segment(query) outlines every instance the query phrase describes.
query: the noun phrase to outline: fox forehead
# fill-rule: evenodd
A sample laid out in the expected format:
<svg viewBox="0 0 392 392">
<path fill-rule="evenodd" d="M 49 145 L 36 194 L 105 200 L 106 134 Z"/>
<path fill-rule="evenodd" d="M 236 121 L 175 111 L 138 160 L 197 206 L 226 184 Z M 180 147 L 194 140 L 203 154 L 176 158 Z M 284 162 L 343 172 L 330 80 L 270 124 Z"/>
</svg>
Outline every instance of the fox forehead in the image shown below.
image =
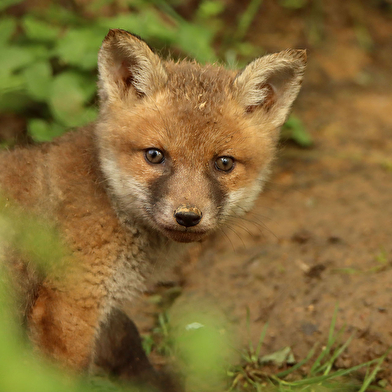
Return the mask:
<svg viewBox="0 0 392 392">
<path fill-rule="evenodd" d="M 151 148 L 158 148 L 169 154 L 174 160 L 183 160 L 198 165 L 220 155 L 229 155 L 243 162 L 255 161 L 255 165 L 260 165 L 260 161 L 265 159 L 264 155 L 269 152 L 272 142 L 265 132 L 260 131 L 260 124 L 254 124 L 246 115 L 243 109 L 233 97 L 231 89 L 235 74 L 221 67 L 208 65 L 203 67 L 198 64 L 184 61 L 179 63 L 168 62 L 166 66 L 168 73 L 168 80 L 166 86 L 151 97 L 146 98 L 130 108 L 125 103 L 112 106 L 110 124 L 112 128 L 110 133 L 111 144 L 115 143 L 118 149 L 130 151 Z"/>
<path fill-rule="evenodd" d="M 251 161 L 268 151 L 271 143 L 268 138 L 262 136 L 260 130 L 237 113 L 236 104 L 228 102 L 226 107 L 216 107 L 205 114 L 204 109 L 193 108 L 190 102 L 175 103 L 163 93 L 149 103 L 145 102 L 143 106 L 136 107 L 131 111 L 120 111 L 110 126 L 114 128 L 110 135 L 110 142 L 116 149 L 129 152 L 157 148 L 170 155 L 173 159 L 186 161 L 196 164 L 222 155 L 233 156 L 236 160 L 246 163 Z"/>
<path fill-rule="evenodd" d="M 179 102 L 186 101 L 197 107 L 205 108 L 205 113 L 216 105 L 223 104 L 231 95 L 231 87 L 235 78 L 235 72 L 226 69 L 220 66 L 208 64 L 203 66 L 195 62 L 183 61 L 175 63 L 170 60 L 164 63 L 167 71 L 168 79 L 166 87 L 174 99 Z"/>
</svg>

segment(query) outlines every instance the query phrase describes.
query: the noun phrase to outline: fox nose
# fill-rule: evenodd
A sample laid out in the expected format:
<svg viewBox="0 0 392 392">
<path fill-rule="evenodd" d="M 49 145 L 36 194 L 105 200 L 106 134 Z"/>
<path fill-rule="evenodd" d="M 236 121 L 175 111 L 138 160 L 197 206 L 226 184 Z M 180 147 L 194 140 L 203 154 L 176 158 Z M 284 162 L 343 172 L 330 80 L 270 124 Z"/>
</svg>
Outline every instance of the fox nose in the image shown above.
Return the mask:
<svg viewBox="0 0 392 392">
<path fill-rule="evenodd" d="M 182 226 L 189 227 L 195 226 L 201 221 L 202 217 L 202 213 L 197 207 L 187 206 L 183 206 L 185 205 L 178 207 L 174 212 L 174 216 L 178 224 Z"/>
</svg>

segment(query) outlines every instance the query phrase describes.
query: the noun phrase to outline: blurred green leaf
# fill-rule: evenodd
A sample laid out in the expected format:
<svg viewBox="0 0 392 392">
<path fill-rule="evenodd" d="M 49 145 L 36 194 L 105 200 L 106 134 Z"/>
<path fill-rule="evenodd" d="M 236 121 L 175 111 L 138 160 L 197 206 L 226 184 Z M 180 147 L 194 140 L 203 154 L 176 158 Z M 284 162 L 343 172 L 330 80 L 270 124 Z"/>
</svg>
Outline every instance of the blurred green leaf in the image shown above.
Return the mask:
<svg viewBox="0 0 392 392">
<path fill-rule="evenodd" d="M 95 109 L 85 108 L 85 105 L 91 97 L 91 89 L 86 88 L 85 80 L 82 75 L 74 72 L 65 72 L 60 74 L 53 80 L 49 100 L 49 105 L 55 119 L 65 126 L 73 127 L 82 125 L 95 119 L 96 114 Z"/>
<path fill-rule="evenodd" d="M 48 60 L 52 57 L 53 57 L 54 53 L 52 49 L 48 49 L 44 44 L 33 42 L 35 43 L 29 43 L 25 46 L 21 48 L 27 51 L 33 56 L 35 60 Z"/>
<path fill-rule="evenodd" d="M 162 41 L 170 42 L 174 40 L 176 36 L 175 27 L 163 21 L 163 20 L 155 10 L 151 9 L 147 9 L 141 14 L 131 13 L 118 15 L 112 18 L 101 18 L 98 23 L 102 27 L 106 29 L 105 34 L 109 31 L 107 30 L 114 27 L 126 30 L 134 34 L 140 35 L 143 39 L 158 38 Z"/>
<path fill-rule="evenodd" d="M 164 21 L 162 17 L 153 9 L 146 9 L 143 14 L 139 16 L 146 29 L 146 38 L 152 37 L 153 38 L 158 38 L 162 42 L 172 42 L 176 37 L 176 29 L 171 25 Z"/>
<path fill-rule="evenodd" d="M 24 48 L 19 47 L 15 46 L 8 46 L 0 48 L 0 74 L 5 74 L 20 69 L 33 62 L 35 58 L 34 54 Z"/>
<path fill-rule="evenodd" d="M 28 38 L 33 41 L 49 41 L 49 42 L 57 40 L 60 32 L 60 28 L 49 24 L 38 19 L 28 14 L 22 18 L 22 25 Z"/>
<path fill-rule="evenodd" d="M 142 338 L 142 345 L 143 349 L 147 355 L 150 355 L 155 344 L 155 342 L 151 334 L 143 334 L 141 338 Z"/>
<path fill-rule="evenodd" d="M 218 0 L 204 0 L 200 5 L 197 12 L 198 16 L 202 18 L 208 18 L 216 16 L 223 12 L 225 8 L 225 4 L 222 1 Z"/>
<path fill-rule="evenodd" d="M 288 119 L 284 125 L 282 129 L 282 134 L 283 138 L 287 138 L 292 140 L 302 147 L 310 147 L 313 143 L 311 136 L 307 131 L 304 126 L 302 122 L 297 116 L 291 115 Z"/>
<path fill-rule="evenodd" d="M 145 39 L 147 27 L 142 21 L 140 17 L 136 14 L 119 14 L 112 18 L 102 18 L 98 20 L 98 25 L 104 29 L 106 36 L 108 30 L 114 27 L 122 29 L 141 36 Z"/>
<path fill-rule="evenodd" d="M 199 25 L 195 25 L 187 23 L 181 23 L 177 35 L 177 44 L 182 50 L 202 63 L 211 62 L 217 61 L 217 57 L 212 47 L 213 33 L 209 30 L 204 27 Z"/>
<path fill-rule="evenodd" d="M 253 57 L 259 55 L 260 57 L 261 50 L 249 42 L 240 42 L 235 46 L 237 50 L 239 55 L 246 57 Z"/>
<path fill-rule="evenodd" d="M 3 95 L 11 91 L 22 90 L 25 86 L 25 81 L 23 77 L 19 75 L 14 75 L 0 72 L 0 110 L 2 107 L 2 101 Z"/>
<path fill-rule="evenodd" d="M 9 7 L 13 5 L 15 5 L 22 2 L 24 0 L 1 0 L 0 5 L 0 11 L 4 10 Z"/>
<path fill-rule="evenodd" d="M 51 80 L 52 80 L 52 71 L 49 63 L 41 61 L 36 63 L 29 67 L 24 70 L 23 73 L 26 83 L 26 88 L 29 95 L 34 99 L 41 101 L 45 101 L 49 97 Z"/>
<path fill-rule="evenodd" d="M 234 352 L 231 346 L 231 335 L 227 329 L 228 325 L 224 316 L 213 307 L 206 304 L 201 305 L 192 303 L 182 303 L 171 309 L 170 319 L 172 339 L 174 340 L 174 346 L 178 355 L 182 360 L 184 369 L 187 375 L 187 385 L 190 391 L 199 391 L 208 392 L 224 390 L 224 380 L 226 373 L 226 367 L 232 360 Z"/>
<path fill-rule="evenodd" d="M 66 127 L 56 124 L 50 124 L 46 121 L 41 119 L 30 119 L 28 123 L 28 132 L 35 142 L 43 142 L 50 141 L 59 136 L 63 134 L 67 129 Z"/>
<path fill-rule="evenodd" d="M 9 17 L 5 17 L 1 19 L 0 20 L 0 44 L 1 46 L 8 42 L 14 33 L 16 28 L 16 20 L 13 18 Z"/>
<path fill-rule="evenodd" d="M 70 29 L 67 33 L 64 38 L 59 41 L 57 48 L 57 54 L 62 62 L 65 64 L 73 65 L 85 70 L 92 70 L 96 68 L 97 64 L 97 54 L 102 42 L 103 38 L 107 32 L 106 30 L 98 27 L 91 28 L 74 29 Z"/>
<path fill-rule="evenodd" d="M 22 113 L 29 104 L 31 104 L 31 99 L 27 95 L 24 90 L 24 79 L 21 75 L 14 78 L 14 86 L 8 89 L 2 90 L 0 88 L 0 111 L 5 112 Z M 8 83 L 11 78 L 5 78 Z M 2 82 L 2 78 L 0 75 L 0 85 Z"/>
<path fill-rule="evenodd" d="M 74 12 L 70 9 L 63 7 L 60 2 L 48 2 L 46 5 L 45 19 L 50 21 L 69 28 L 72 26 L 79 25 L 87 23 L 78 12 Z"/>
</svg>

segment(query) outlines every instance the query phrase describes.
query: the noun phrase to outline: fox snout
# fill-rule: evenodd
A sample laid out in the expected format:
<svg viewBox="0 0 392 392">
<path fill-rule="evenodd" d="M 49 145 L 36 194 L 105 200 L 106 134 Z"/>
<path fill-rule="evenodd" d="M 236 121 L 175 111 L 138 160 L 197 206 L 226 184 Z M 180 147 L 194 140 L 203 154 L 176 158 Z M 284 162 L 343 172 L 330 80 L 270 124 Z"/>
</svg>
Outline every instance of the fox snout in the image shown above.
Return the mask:
<svg viewBox="0 0 392 392">
<path fill-rule="evenodd" d="M 187 228 L 188 227 L 192 227 L 198 225 L 202 218 L 202 211 L 199 210 L 196 206 L 184 205 L 180 205 L 174 212 L 173 216 L 178 224 Z"/>
</svg>

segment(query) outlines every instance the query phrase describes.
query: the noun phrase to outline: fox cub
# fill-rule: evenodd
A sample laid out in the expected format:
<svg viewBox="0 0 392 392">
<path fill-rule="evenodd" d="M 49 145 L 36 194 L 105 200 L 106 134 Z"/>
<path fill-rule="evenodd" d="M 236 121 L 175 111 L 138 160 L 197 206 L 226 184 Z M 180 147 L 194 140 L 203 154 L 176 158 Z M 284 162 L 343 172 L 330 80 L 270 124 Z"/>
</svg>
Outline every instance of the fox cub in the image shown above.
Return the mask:
<svg viewBox="0 0 392 392">
<path fill-rule="evenodd" d="M 306 63 L 306 52 L 301 50 L 288 50 L 256 59 L 238 73 L 215 65 L 201 66 L 195 62 L 162 60 L 140 38 L 122 30 L 110 30 L 103 42 L 98 55 L 100 111 L 97 122 L 49 143 L 0 153 L 0 187 L 3 195 L 19 204 L 24 210 L 41 216 L 54 223 L 70 253 L 58 268 L 53 267 L 42 275 L 37 272 L 32 262 L 10 252 L 6 264 L 24 300 L 24 318 L 29 336 L 42 353 L 77 371 L 100 367 L 109 372 L 132 377 L 144 371 L 141 364 L 147 363 L 137 339 L 137 331 L 121 310 L 159 271 L 172 265 L 188 243 L 201 240 L 224 225 L 227 219 L 242 215 L 252 207 L 268 176 L 271 162 L 274 158 L 279 131 L 300 88 Z"/>
</svg>

